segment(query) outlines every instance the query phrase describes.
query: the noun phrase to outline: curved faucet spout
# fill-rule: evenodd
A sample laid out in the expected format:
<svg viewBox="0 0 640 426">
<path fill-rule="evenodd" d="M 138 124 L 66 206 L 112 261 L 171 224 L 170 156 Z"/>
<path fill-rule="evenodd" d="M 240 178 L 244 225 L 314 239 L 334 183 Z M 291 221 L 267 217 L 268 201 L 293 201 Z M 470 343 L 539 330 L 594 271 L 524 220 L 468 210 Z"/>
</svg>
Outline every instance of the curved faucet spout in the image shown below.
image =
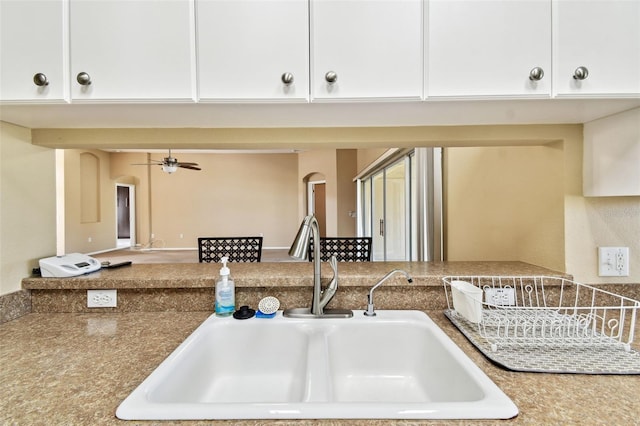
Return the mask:
<svg viewBox="0 0 640 426">
<path fill-rule="evenodd" d="M 291 246 L 288 255 L 299 260 L 303 260 L 307 257 L 310 238 L 313 236 L 315 239 L 315 233 L 319 231 L 317 219 L 312 215 L 310 215 L 305 217 L 301 224 L 296 236 Z M 315 254 L 315 246 L 314 248 L 314 256 Z"/>
<path fill-rule="evenodd" d="M 304 260 L 307 256 L 310 239 L 313 238 L 314 243 L 313 248 L 314 283 L 311 313 L 314 315 L 322 315 L 322 308 L 320 304 L 321 290 L 321 263 L 319 245 L 320 236 L 319 235 L 319 225 L 315 215 L 307 215 L 304 219 L 301 225 L 289 251 L 289 255 L 300 260 Z"/>
<path fill-rule="evenodd" d="M 374 316 L 376 315 L 374 307 L 373 294 L 374 290 L 381 285 L 392 276 L 397 273 L 401 273 L 404 274 L 408 282 L 410 283 L 414 282 L 412 276 L 407 272 L 403 270 L 399 269 L 394 269 L 388 273 L 371 288 L 368 295 L 368 300 L 367 309 L 364 313 L 365 316 Z"/>
<path fill-rule="evenodd" d="M 321 278 L 321 264 L 319 224 L 314 215 L 308 215 L 304 219 L 301 225 L 289 251 L 289 255 L 300 260 L 304 260 L 307 256 L 310 239 L 313 238 L 313 266 L 314 272 L 312 305 L 310 309 L 288 309 L 283 312 L 283 316 L 309 317 L 308 316 L 319 318 L 324 317 L 337 317 L 344 318 L 353 316 L 352 311 L 348 310 L 335 309 L 325 312 L 324 308 L 330 301 L 336 292 L 338 285 L 337 261 L 334 255 L 330 261 L 334 276 L 324 292 L 322 291 Z"/>
</svg>

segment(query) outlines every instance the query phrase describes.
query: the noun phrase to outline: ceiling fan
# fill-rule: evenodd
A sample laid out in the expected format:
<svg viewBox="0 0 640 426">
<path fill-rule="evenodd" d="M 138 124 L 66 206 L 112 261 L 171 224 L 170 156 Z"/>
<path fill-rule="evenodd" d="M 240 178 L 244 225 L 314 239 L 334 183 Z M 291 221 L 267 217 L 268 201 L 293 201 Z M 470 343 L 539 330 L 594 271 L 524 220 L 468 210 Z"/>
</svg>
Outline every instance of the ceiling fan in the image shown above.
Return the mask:
<svg viewBox="0 0 640 426">
<path fill-rule="evenodd" d="M 161 166 L 163 171 L 170 174 L 175 172 L 179 168 L 181 168 L 200 171 L 202 169 L 198 165 L 198 163 L 188 162 L 179 162 L 176 158 L 171 156 L 171 149 L 169 149 L 169 155 L 162 160 L 163 161 L 150 159 L 153 163 L 133 164 L 134 165 L 157 165 Z"/>
</svg>

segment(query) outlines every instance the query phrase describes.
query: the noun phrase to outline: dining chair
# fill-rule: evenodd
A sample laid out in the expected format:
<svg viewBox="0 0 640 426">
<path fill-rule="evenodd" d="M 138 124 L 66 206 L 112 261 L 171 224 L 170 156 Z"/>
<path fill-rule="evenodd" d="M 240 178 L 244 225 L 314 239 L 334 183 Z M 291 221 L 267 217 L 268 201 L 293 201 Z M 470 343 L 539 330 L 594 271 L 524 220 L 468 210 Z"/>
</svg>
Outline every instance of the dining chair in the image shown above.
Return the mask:
<svg viewBox="0 0 640 426">
<path fill-rule="evenodd" d="M 320 256 L 322 261 L 328 261 L 334 254 L 339 262 L 366 262 L 371 261 L 371 255 L 372 237 L 320 237 Z M 313 261 L 313 246 L 314 242 L 312 238 L 310 242 L 309 254 L 308 255 L 309 261 Z"/>
<path fill-rule="evenodd" d="M 263 237 L 198 237 L 199 262 L 202 263 L 220 262 L 222 257 L 227 256 L 229 262 L 260 262 L 261 260 Z"/>
</svg>

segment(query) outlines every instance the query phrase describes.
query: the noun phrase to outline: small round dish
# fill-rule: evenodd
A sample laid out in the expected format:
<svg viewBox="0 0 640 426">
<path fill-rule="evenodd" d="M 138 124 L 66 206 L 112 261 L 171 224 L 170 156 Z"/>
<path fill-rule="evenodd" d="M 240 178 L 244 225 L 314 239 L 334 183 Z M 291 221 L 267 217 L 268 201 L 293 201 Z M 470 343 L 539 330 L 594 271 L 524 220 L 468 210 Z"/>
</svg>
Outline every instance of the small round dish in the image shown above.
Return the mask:
<svg viewBox="0 0 640 426">
<path fill-rule="evenodd" d="M 275 297 L 271 296 L 268 296 L 260 300 L 258 307 L 259 311 L 265 314 L 272 314 L 276 312 L 279 308 L 280 304 L 279 300 Z"/>
</svg>

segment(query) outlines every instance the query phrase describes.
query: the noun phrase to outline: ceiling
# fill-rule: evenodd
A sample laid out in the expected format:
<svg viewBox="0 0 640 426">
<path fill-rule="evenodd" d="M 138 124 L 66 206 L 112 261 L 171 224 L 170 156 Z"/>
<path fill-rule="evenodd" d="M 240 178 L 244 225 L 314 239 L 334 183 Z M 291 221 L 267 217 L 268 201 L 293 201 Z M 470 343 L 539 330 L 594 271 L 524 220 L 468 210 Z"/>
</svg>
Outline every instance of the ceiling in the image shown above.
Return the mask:
<svg viewBox="0 0 640 426">
<path fill-rule="evenodd" d="M 587 122 L 640 106 L 640 98 L 621 99 L 572 99 L 444 101 L 440 100 L 392 102 L 244 103 L 180 103 L 158 104 L 144 103 L 42 104 L 4 104 L 0 106 L 0 120 L 33 129 L 145 128 L 261 128 L 430 126 L 513 124 L 571 124 Z"/>
</svg>

